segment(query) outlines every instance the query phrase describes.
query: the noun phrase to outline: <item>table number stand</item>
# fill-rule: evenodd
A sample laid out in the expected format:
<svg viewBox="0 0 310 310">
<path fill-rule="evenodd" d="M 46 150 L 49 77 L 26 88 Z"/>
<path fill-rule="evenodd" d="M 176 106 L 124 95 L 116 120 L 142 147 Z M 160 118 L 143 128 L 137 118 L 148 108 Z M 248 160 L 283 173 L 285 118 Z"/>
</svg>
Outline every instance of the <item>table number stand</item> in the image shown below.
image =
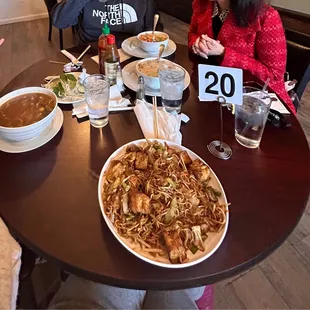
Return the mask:
<svg viewBox="0 0 310 310">
<path fill-rule="evenodd" d="M 223 107 L 227 106 L 230 104 L 226 103 L 226 99 L 222 96 L 218 96 L 217 99 L 220 104 L 220 121 L 221 125 L 220 140 L 215 140 L 208 144 L 207 147 L 210 153 L 216 157 L 223 160 L 228 160 L 232 155 L 232 150 L 227 144 L 223 142 Z"/>
</svg>

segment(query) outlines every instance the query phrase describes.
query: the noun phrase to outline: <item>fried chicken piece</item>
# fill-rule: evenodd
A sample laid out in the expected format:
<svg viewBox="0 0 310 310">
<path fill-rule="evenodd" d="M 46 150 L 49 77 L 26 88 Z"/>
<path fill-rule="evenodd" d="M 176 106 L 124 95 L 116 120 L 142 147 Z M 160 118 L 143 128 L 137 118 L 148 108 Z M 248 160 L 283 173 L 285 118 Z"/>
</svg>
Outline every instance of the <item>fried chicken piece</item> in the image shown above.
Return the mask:
<svg viewBox="0 0 310 310">
<path fill-rule="evenodd" d="M 150 205 L 151 198 L 144 194 L 145 193 L 132 192 L 130 195 L 130 209 L 131 209 L 133 213 L 137 213 L 148 214 L 151 212 L 151 203 Z"/>
<path fill-rule="evenodd" d="M 118 177 L 122 175 L 125 171 L 125 166 L 121 163 L 120 162 L 116 163 L 113 167 L 112 166 L 111 173 L 109 173 L 115 177 Z"/>
<path fill-rule="evenodd" d="M 136 152 L 129 152 L 131 153 L 128 153 L 125 155 L 125 159 L 129 161 L 130 162 L 134 162 L 136 158 Z"/>
<path fill-rule="evenodd" d="M 130 176 L 128 180 L 129 180 L 130 185 L 130 189 L 132 190 L 136 190 L 140 184 L 139 179 L 137 176 L 133 175 L 131 176 Z"/>
<path fill-rule="evenodd" d="M 205 165 L 198 159 L 197 159 L 193 161 L 193 162 L 189 167 L 190 170 L 194 175 L 198 181 L 202 182 L 206 181 L 209 177 L 210 175 L 210 171 L 209 167 Z"/>
<path fill-rule="evenodd" d="M 187 258 L 186 251 L 180 236 L 178 232 L 176 231 L 166 231 L 162 233 L 164 234 L 163 235 L 166 247 L 168 251 L 170 260 L 173 263 L 180 263 L 184 262 Z"/>
<path fill-rule="evenodd" d="M 192 162 L 192 161 L 187 152 L 185 151 L 183 151 L 179 153 L 180 159 L 181 157 L 183 161 L 186 166 L 191 164 Z"/>
<path fill-rule="evenodd" d="M 141 170 L 146 170 L 148 165 L 148 155 L 144 153 L 140 152 L 137 152 L 136 154 L 135 165 L 136 169 Z"/>
<path fill-rule="evenodd" d="M 177 152 L 172 148 L 170 147 L 169 146 L 165 141 L 165 145 L 166 151 L 167 151 L 169 155 L 171 155 Z"/>
<path fill-rule="evenodd" d="M 131 144 L 127 146 L 126 150 L 127 154 L 129 152 L 138 152 L 142 150 L 141 147 L 138 146 L 134 144 Z"/>
</svg>

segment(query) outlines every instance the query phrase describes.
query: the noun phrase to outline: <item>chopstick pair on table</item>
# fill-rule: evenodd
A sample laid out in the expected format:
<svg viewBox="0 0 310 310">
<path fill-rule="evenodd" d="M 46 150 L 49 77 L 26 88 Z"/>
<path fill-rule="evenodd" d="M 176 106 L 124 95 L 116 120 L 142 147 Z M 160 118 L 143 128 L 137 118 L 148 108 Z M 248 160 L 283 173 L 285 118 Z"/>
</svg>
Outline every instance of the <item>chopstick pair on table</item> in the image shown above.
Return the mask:
<svg viewBox="0 0 310 310">
<path fill-rule="evenodd" d="M 158 121 L 158 114 L 157 103 L 157 99 L 155 95 L 153 98 L 152 96 L 153 110 L 153 115 L 154 113 L 153 121 L 154 131 L 155 139 L 158 139 L 159 138 Z"/>
<path fill-rule="evenodd" d="M 81 59 L 91 47 L 91 45 L 88 45 L 86 49 L 80 54 L 78 58 L 76 58 L 71 54 L 65 50 L 62 50 L 61 53 L 65 56 L 71 60 L 72 64 L 78 64 Z M 66 65 L 67 63 L 59 61 L 49 60 L 50 63 Z"/>
</svg>

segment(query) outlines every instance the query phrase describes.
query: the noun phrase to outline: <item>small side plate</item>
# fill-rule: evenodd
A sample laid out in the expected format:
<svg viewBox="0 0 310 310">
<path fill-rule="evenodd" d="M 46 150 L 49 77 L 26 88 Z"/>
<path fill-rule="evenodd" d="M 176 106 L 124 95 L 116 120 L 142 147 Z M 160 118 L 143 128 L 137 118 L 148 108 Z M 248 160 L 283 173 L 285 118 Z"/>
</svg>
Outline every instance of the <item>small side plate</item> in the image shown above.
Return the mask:
<svg viewBox="0 0 310 310">
<path fill-rule="evenodd" d="M 85 94 L 82 94 L 81 92 L 81 99 L 73 100 L 73 101 L 67 98 L 67 97 L 59 98 L 57 97 L 59 105 L 60 104 L 73 104 L 81 102 L 84 100 L 85 100 Z M 45 88 L 49 89 L 49 90 L 53 91 L 53 85 L 56 81 L 58 84 L 59 77 L 55 77 L 55 78 L 49 81 L 45 86 Z M 80 72 L 72 72 L 67 74 L 73 74 L 77 80 L 79 80 Z"/>
<path fill-rule="evenodd" d="M 122 70 L 123 81 L 126 86 L 130 89 L 136 92 L 138 89 L 138 76 L 136 72 L 136 65 L 139 60 L 130 63 L 125 66 Z M 161 97 L 161 94 L 160 89 L 152 89 L 146 86 L 145 87 L 145 94 L 148 96 L 154 96 Z M 189 85 L 190 83 L 190 76 L 188 72 L 182 67 L 185 71 L 184 91 Z"/>
<path fill-rule="evenodd" d="M 138 58 L 143 58 L 154 57 L 154 54 L 150 54 L 141 49 L 138 45 L 137 39 L 135 36 L 127 39 L 123 41 L 121 46 L 124 51 L 128 54 Z M 171 40 L 170 39 L 166 48 L 163 53 L 162 57 L 166 57 L 172 54 L 176 51 L 176 44 Z"/>
</svg>

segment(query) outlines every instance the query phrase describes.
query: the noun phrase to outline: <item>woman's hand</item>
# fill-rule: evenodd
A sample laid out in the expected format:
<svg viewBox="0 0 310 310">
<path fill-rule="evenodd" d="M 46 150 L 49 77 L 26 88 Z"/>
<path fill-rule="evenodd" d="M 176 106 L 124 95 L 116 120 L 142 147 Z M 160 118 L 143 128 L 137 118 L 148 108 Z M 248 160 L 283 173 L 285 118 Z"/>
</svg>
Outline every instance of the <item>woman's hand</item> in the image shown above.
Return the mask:
<svg viewBox="0 0 310 310">
<path fill-rule="evenodd" d="M 208 56 L 222 56 L 224 53 L 225 49 L 223 45 L 221 45 L 220 41 L 215 40 L 211 38 L 206 35 L 202 35 L 201 37 L 197 38 L 195 42 L 192 47 L 194 53 L 204 58 L 208 59 Z"/>
<path fill-rule="evenodd" d="M 207 59 L 208 59 L 207 48 L 207 47 L 203 41 L 200 37 L 198 37 L 192 47 L 192 49 L 195 54 Z"/>
<path fill-rule="evenodd" d="M 225 50 L 224 46 L 222 45 L 221 45 L 220 41 L 215 40 L 211 38 L 206 35 L 202 35 L 200 41 L 203 42 L 206 47 L 207 55 L 210 56 L 221 56 L 224 54 Z"/>
</svg>

